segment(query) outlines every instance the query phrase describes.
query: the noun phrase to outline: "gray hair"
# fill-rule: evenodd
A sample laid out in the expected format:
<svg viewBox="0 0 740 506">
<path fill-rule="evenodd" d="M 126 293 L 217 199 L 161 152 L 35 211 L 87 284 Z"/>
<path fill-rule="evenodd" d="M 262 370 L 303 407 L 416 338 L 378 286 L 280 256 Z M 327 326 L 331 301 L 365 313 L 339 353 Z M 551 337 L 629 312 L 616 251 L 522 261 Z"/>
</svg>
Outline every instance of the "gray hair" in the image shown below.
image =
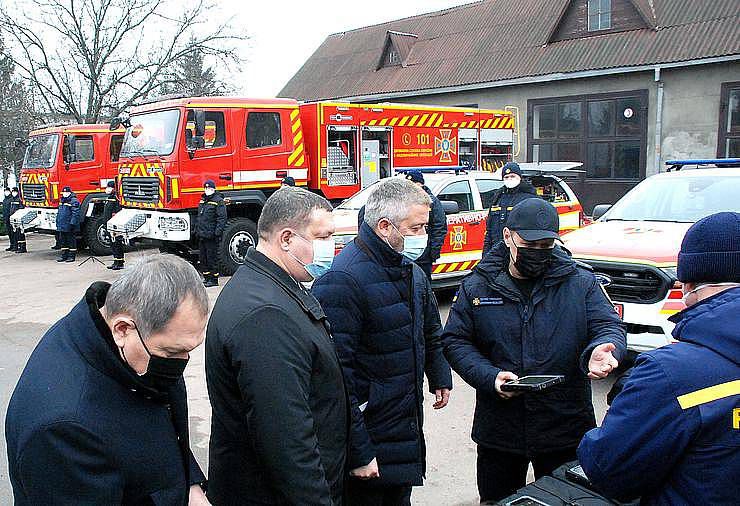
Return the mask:
<svg viewBox="0 0 740 506">
<path fill-rule="evenodd" d="M 186 261 L 173 255 L 162 254 L 146 256 L 133 262 L 111 286 L 106 297 L 105 311 L 108 316 L 123 314 L 129 315 L 134 319 L 143 340 L 165 328 L 176 312 L 181 303 L 190 296 L 193 300 L 202 317 L 208 314 L 208 299 L 205 288 L 197 270 Z"/>
<path fill-rule="evenodd" d="M 331 212 L 333 207 L 325 198 L 301 188 L 287 186 L 278 190 L 269 197 L 264 206 L 258 221 L 258 234 L 261 239 L 267 239 L 271 233 L 284 228 L 293 228 L 297 230 L 304 230 L 309 224 L 312 215 L 315 210 L 322 209 Z"/>
<path fill-rule="evenodd" d="M 397 224 L 408 216 L 411 207 L 415 205 L 431 206 L 431 199 L 426 191 L 413 182 L 404 178 L 392 177 L 377 183 L 368 198 L 365 207 L 364 221 L 374 229 L 382 218 L 389 219 L 392 223 Z"/>
</svg>

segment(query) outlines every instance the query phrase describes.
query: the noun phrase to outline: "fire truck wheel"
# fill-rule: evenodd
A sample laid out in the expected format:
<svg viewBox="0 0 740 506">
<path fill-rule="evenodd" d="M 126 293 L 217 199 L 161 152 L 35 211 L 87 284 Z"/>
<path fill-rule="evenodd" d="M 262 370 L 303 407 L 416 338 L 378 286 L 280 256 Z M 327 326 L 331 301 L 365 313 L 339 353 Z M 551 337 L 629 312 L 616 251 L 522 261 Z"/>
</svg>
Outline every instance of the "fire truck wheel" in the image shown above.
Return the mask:
<svg viewBox="0 0 740 506">
<path fill-rule="evenodd" d="M 99 256 L 112 254 L 110 247 L 111 244 L 105 228 L 106 223 L 103 216 L 99 215 L 88 219 L 84 225 L 83 236 L 85 242 L 88 246 L 91 253 Z"/>
<path fill-rule="evenodd" d="M 220 271 L 223 275 L 230 276 L 234 274 L 240 265 L 244 263 L 248 248 L 257 244 L 257 229 L 256 225 L 251 219 L 238 217 L 228 220 L 226 225 L 224 231 L 219 249 L 219 265 Z"/>
</svg>

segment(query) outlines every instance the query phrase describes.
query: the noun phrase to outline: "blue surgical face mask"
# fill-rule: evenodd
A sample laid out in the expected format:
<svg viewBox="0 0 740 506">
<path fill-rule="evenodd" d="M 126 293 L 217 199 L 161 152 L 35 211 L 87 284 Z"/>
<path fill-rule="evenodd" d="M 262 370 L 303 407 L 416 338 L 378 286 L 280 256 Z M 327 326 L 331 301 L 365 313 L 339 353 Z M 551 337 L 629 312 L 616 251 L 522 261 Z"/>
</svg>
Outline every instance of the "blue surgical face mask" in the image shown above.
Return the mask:
<svg viewBox="0 0 740 506">
<path fill-rule="evenodd" d="M 416 260 L 423 254 L 426 249 L 428 241 L 428 234 L 420 235 L 413 235 L 409 236 L 403 235 L 397 227 L 392 222 L 391 224 L 396 231 L 403 236 L 404 244 L 401 254 L 412 261 Z"/>
<path fill-rule="evenodd" d="M 305 264 L 291 254 L 295 260 L 302 264 L 306 271 L 315 279 L 328 272 L 332 265 L 335 251 L 335 243 L 333 239 L 316 239 L 311 241 L 297 234 L 296 235 L 302 240 L 312 245 L 313 255 L 312 263 Z"/>
</svg>

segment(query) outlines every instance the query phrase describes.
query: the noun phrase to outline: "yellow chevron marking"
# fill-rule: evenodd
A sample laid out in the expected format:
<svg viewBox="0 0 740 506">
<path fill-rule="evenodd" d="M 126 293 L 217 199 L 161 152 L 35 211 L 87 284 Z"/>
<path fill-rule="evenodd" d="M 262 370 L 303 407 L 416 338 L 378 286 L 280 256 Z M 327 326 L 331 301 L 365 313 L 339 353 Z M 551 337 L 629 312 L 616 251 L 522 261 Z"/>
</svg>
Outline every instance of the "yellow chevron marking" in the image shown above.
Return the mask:
<svg viewBox="0 0 740 506">
<path fill-rule="evenodd" d="M 433 113 L 426 124 L 426 127 L 432 127 L 437 118 L 439 114 L 437 113 Z"/>
<path fill-rule="evenodd" d="M 299 115 L 299 111 L 297 108 L 290 113 L 290 117 L 291 121 L 294 121 Z"/>
<path fill-rule="evenodd" d="M 433 126 L 436 128 L 440 126 L 443 120 L 443 116 L 441 113 L 435 125 Z"/>
<path fill-rule="evenodd" d="M 735 395 L 740 395 L 740 379 L 705 388 L 676 397 L 682 409 L 686 410 L 693 407 L 704 404 Z"/>
<path fill-rule="evenodd" d="M 484 128 L 489 129 L 494 120 L 492 119 L 490 119 L 486 121 Z"/>
<path fill-rule="evenodd" d="M 305 155 L 301 155 L 297 161 L 294 165 L 294 166 L 299 167 L 303 166 L 305 159 Z"/>
<path fill-rule="evenodd" d="M 389 124 L 391 126 L 395 126 L 399 119 L 400 118 L 394 117 L 396 118 L 392 118 Z"/>
<path fill-rule="evenodd" d="M 379 120 L 370 120 L 369 125 L 372 126 L 376 125 L 378 121 Z"/>
<path fill-rule="evenodd" d="M 380 126 L 385 126 L 387 124 L 388 120 L 388 118 L 384 118 L 379 122 Z"/>
<path fill-rule="evenodd" d="M 414 127 L 419 117 L 418 115 L 414 115 L 408 123 L 409 127 Z"/>
<path fill-rule="evenodd" d="M 302 140 L 303 136 L 302 131 L 300 131 L 296 133 L 293 140 L 294 142 L 294 146 L 296 145 Z"/>
<path fill-rule="evenodd" d="M 426 121 L 429 116 L 429 114 L 423 114 L 418 122 L 416 126 L 419 127 L 424 127 Z"/>
<path fill-rule="evenodd" d="M 299 120 L 292 124 L 292 133 L 294 134 L 300 129 L 301 125 L 301 124 L 300 120 Z"/>
<path fill-rule="evenodd" d="M 408 116 L 404 116 L 401 120 L 399 124 L 400 128 L 401 127 L 405 126 L 408 121 L 409 117 Z"/>
<path fill-rule="evenodd" d="M 433 272 L 433 273 L 437 274 L 443 272 L 446 267 L 446 264 L 440 264 L 436 266 Z"/>
<path fill-rule="evenodd" d="M 472 261 L 465 261 L 460 268 L 461 271 L 467 270 L 470 266 L 472 263 Z"/>
<path fill-rule="evenodd" d="M 458 269 L 456 268 L 460 265 L 459 262 L 457 262 L 455 263 L 450 264 L 446 271 L 447 272 L 452 272 Z"/>
<path fill-rule="evenodd" d="M 453 123 L 452 126 L 452 128 L 456 128 L 458 127 L 458 123 Z"/>
<path fill-rule="evenodd" d="M 294 160 L 303 153 L 304 149 L 304 145 L 300 143 L 295 149 L 288 159 L 288 164 L 292 164 Z"/>
</svg>

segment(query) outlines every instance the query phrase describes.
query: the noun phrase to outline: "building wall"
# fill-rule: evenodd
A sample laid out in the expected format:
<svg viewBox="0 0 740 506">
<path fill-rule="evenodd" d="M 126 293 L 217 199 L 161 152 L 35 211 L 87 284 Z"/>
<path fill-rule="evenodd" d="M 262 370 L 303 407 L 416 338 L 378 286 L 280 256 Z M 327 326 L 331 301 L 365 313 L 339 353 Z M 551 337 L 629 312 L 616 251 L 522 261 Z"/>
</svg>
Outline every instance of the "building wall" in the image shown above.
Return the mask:
<svg viewBox="0 0 740 506">
<path fill-rule="evenodd" d="M 654 71 L 638 72 L 569 80 L 556 81 L 416 97 L 406 97 L 393 101 L 445 105 L 477 104 L 483 108 L 502 108 L 513 105 L 519 109 L 519 148 L 515 155 L 515 161 L 527 161 L 527 101 L 533 99 L 606 93 L 648 89 L 648 115 L 646 157 L 646 177 L 661 171 L 664 160 L 679 158 L 712 158 L 716 157 L 721 86 L 723 82 L 740 81 L 740 62 L 731 62 L 662 70 L 660 75 L 664 88 L 661 141 L 658 149 L 660 161 L 656 161 L 657 85 Z M 586 180 L 583 188 L 589 208 L 596 202 L 614 202 L 634 184 L 620 183 L 609 184 L 608 180 Z"/>
</svg>

